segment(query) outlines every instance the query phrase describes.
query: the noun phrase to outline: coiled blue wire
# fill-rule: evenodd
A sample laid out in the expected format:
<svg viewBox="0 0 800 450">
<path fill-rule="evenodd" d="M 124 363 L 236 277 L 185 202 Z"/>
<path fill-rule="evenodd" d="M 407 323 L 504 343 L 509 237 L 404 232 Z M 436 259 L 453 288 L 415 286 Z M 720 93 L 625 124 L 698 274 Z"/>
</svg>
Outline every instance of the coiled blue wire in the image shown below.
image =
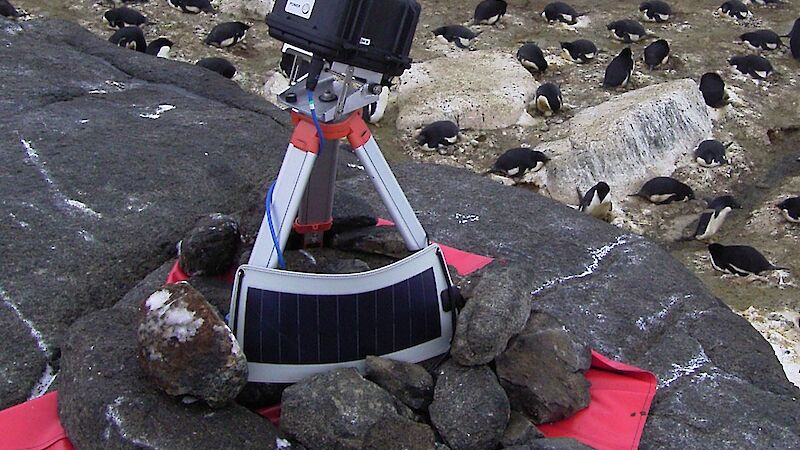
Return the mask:
<svg viewBox="0 0 800 450">
<path fill-rule="evenodd" d="M 271 211 L 272 207 L 272 203 L 273 193 L 276 182 L 273 182 L 270 186 L 266 198 L 265 205 L 267 217 L 271 235 L 277 253 L 279 268 L 286 270 L 286 264 L 284 258 L 276 232 L 274 228 Z"/>
</svg>

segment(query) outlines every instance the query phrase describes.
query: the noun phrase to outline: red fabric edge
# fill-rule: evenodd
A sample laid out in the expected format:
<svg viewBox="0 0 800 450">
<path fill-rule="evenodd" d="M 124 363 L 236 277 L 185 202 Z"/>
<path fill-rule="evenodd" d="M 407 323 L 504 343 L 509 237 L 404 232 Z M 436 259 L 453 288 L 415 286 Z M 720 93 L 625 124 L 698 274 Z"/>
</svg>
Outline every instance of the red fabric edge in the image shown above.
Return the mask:
<svg viewBox="0 0 800 450">
<path fill-rule="evenodd" d="M 0 449 L 29 450 L 74 450 L 58 417 L 58 396 L 56 391 L 37 398 L 0 411 Z"/>
<path fill-rule="evenodd" d="M 191 277 L 182 270 L 182 269 L 177 258 L 167 277 L 166 284 L 172 284 L 184 281 L 188 281 Z M 233 267 L 228 273 L 213 277 L 232 285 L 235 279 L 236 267 Z"/>
</svg>

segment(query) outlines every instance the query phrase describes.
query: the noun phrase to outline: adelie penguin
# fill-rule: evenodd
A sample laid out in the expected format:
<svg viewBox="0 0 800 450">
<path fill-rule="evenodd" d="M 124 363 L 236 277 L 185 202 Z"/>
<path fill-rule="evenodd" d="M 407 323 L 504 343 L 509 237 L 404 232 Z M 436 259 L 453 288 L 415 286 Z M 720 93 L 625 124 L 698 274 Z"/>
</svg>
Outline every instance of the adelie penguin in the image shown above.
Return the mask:
<svg viewBox="0 0 800 450">
<path fill-rule="evenodd" d="M 112 28 L 122 28 L 126 26 L 140 26 L 147 23 L 147 18 L 139 12 L 133 9 L 125 7 L 119 7 L 106 11 L 103 17 L 107 23 Z"/>
<path fill-rule="evenodd" d="M 549 22 L 561 22 L 570 25 L 575 25 L 577 21 L 583 14 L 579 13 L 567 3 L 561 2 L 553 2 L 546 5 L 542 13 L 541 14 L 544 19 Z"/>
<path fill-rule="evenodd" d="M 458 125 L 450 121 L 436 121 L 424 127 L 417 137 L 417 141 L 418 145 L 422 146 L 427 150 L 432 151 L 436 150 L 440 147 L 453 144 L 458 140 L 459 130 Z"/>
<path fill-rule="evenodd" d="M 527 172 L 537 172 L 543 168 L 546 163 L 550 160 L 544 153 L 527 148 L 513 148 L 503 153 L 495 162 L 492 168 L 489 172 L 512 178 L 520 178 Z"/>
<path fill-rule="evenodd" d="M 118 30 L 109 38 L 109 42 L 119 46 L 145 53 L 147 45 L 144 34 L 139 27 L 131 26 L 127 26 Z"/>
<path fill-rule="evenodd" d="M 653 1 L 645 1 L 640 4 L 639 9 L 643 14 L 644 20 L 654 22 L 666 22 L 671 18 L 672 12 L 670 5 L 665 2 L 658 0 Z"/>
<path fill-rule="evenodd" d="M 643 26 L 638 21 L 625 19 L 627 20 L 619 20 L 612 22 L 607 25 L 607 29 L 611 32 L 611 37 L 626 43 L 630 43 L 638 41 L 643 38 L 647 34 Z"/>
<path fill-rule="evenodd" d="M 563 100 L 559 86 L 551 82 L 547 82 L 540 85 L 537 89 L 534 100 L 537 110 L 546 116 L 550 116 L 560 110 L 563 104 Z"/>
<path fill-rule="evenodd" d="M 209 0 L 168 0 L 168 3 L 173 7 L 180 10 L 185 13 L 194 14 L 204 13 L 211 14 L 215 12 L 214 9 Z"/>
<path fill-rule="evenodd" d="M 663 39 L 660 39 L 648 45 L 644 50 L 644 56 L 643 54 L 644 62 L 651 71 L 660 65 L 666 64 L 669 58 L 670 51 L 670 47 L 667 41 Z"/>
<path fill-rule="evenodd" d="M 786 37 L 790 37 L 790 50 L 792 55 L 795 60 L 800 60 L 800 18 L 795 20 L 792 30 Z"/>
<path fill-rule="evenodd" d="M 738 0 L 730 0 L 723 3 L 718 9 L 721 13 L 735 19 L 742 20 L 748 18 L 752 16 L 752 14 L 749 10 L 745 4 Z"/>
<path fill-rule="evenodd" d="M 568 60 L 577 63 L 582 64 L 594 61 L 598 53 L 598 50 L 596 46 L 592 41 L 585 39 L 580 39 L 570 42 L 562 42 L 560 43 L 562 50 L 563 57 Z"/>
<path fill-rule="evenodd" d="M 734 209 L 741 209 L 741 206 L 735 198 L 729 195 L 722 195 L 710 201 L 707 207 L 701 214 L 699 218 L 697 227 L 693 237 L 698 240 L 706 240 L 716 234 L 724 222 L 728 214 Z"/>
<path fill-rule="evenodd" d="M 475 8 L 473 19 L 473 24 L 483 24 L 494 25 L 506 14 L 507 8 L 507 2 L 503 0 L 483 0 Z"/>
<path fill-rule="evenodd" d="M 546 59 L 541 49 L 534 43 L 530 42 L 523 44 L 517 52 L 516 56 L 523 66 L 530 70 L 537 72 L 544 72 L 548 66 Z"/>
<path fill-rule="evenodd" d="M 746 55 L 742 56 L 734 56 L 729 59 L 729 64 L 735 67 L 737 71 L 757 79 L 764 80 L 772 73 L 773 67 L 767 59 L 759 55 Z"/>
<path fill-rule="evenodd" d="M 780 209 L 782 214 L 787 221 L 794 223 L 800 223 L 800 197 L 792 197 L 784 200 L 776 205 Z"/>
<path fill-rule="evenodd" d="M 472 41 L 480 34 L 474 32 L 468 28 L 461 25 L 448 25 L 433 30 L 433 34 L 438 38 L 447 42 L 454 43 L 458 48 L 465 49 L 469 49 Z"/>
<path fill-rule="evenodd" d="M 777 270 L 785 270 L 788 268 L 774 266 L 758 251 L 754 247 L 743 245 L 732 245 L 728 246 L 717 243 L 713 243 L 708 246 L 708 250 L 711 256 L 712 265 L 716 270 L 741 276 L 758 275 L 763 272 Z"/>
<path fill-rule="evenodd" d="M 587 191 L 581 198 L 579 206 L 579 211 L 586 213 L 596 218 L 603 220 L 607 219 L 613 207 L 610 194 L 610 188 L 608 184 L 601 181 Z"/>
<path fill-rule="evenodd" d="M 0 15 L 5 17 L 14 19 L 19 17 L 20 15 L 14 6 L 7 0 L 0 0 Z"/>
<path fill-rule="evenodd" d="M 196 62 L 196 65 L 218 73 L 223 76 L 230 79 L 233 78 L 236 73 L 236 68 L 231 62 L 224 58 L 218 57 L 210 57 L 208 58 L 204 58 Z"/>
<path fill-rule="evenodd" d="M 758 31 L 748 32 L 740 35 L 740 39 L 754 49 L 767 50 L 775 50 L 782 46 L 783 44 L 778 34 L 770 30 L 756 30 Z"/>
<path fill-rule="evenodd" d="M 719 166 L 727 163 L 725 156 L 727 146 L 716 140 L 710 139 L 712 140 L 706 140 L 700 143 L 694 152 L 696 162 L 701 166 L 710 168 Z"/>
<path fill-rule="evenodd" d="M 250 26 L 241 22 L 235 21 L 237 22 L 228 22 L 217 25 L 212 29 L 205 41 L 206 45 L 211 45 L 219 47 L 229 47 L 234 45 L 244 39 Z"/>
<path fill-rule="evenodd" d="M 171 48 L 174 44 L 171 40 L 162 37 L 152 41 L 148 44 L 146 49 L 146 53 L 160 58 L 168 58 Z"/>
<path fill-rule="evenodd" d="M 603 86 L 607 88 L 617 88 L 626 86 L 630 79 L 634 64 L 631 49 L 627 47 L 615 57 L 612 60 L 606 68 L 603 82 Z"/>
<path fill-rule="evenodd" d="M 689 186 L 679 181 L 669 177 L 656 177 L 646 182 L 636 194 L 630 196 L 638 196 L 656 204 L 668 204 L 674 202 L 691 200 L 695 198 L 693 191 Z"/>
<path fill-rule="evenodd" d="M 704 98 L 705 103 L 712 108 L 720 108 L 727 105 L 729 101 L 729 98 L 725 88 L 725 84 L 720 75 L 714 72 L 708 72 L 701 76 L 699 88 Z"/>
</svg>

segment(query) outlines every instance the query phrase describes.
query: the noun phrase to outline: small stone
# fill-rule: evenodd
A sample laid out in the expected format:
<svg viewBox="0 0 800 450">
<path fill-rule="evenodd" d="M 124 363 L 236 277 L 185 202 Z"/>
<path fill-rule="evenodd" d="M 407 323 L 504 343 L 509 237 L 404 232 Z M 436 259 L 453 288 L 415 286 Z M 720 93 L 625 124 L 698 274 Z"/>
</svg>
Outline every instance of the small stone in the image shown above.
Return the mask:
<svg viewBox="0 0 800 450">
<path fill-rule="evenodd" d="M 435 435 L 432 429 L 428 425 L 420 423 L 398 416 L 382 418 L 371 427 L 365 436 L 363 450 L 395 450 L 418 449 L 432 449 L 435 445 Z"/>
<path fill-rule="evenodd" d="M 378 227 L 376 228 L 356 230 L 335 235 L 333 241 L 333 247 L 339 249 L 347 251 L 354 251 L 382 255 L 398 259 L 401 259 L 411 254 L 398 231 L 392 227 Z"/>
<path fill-rule="evenodd" d="M 199 220 L 194 227 L 180 243 L 179 256 L 179 263 L 182 270 L 189 276 L 201 275 L 206 276 L 212 276 L 224 274 L 230 270 L 235 260 L 241 241 L 238 223 L 230 216 L 219 214 L 213 214 Z"/>
<path fill-rule="evenodd" d="M 501 443 L 504 447 L 508 447 L 522 445 L 532 445 L 534 441 L 544 437 L 544 434 L 523 415 L 515 411 L 511 411 L 509 422 L 501 439 Z"/>
<path fill-rule="evenodd" d="M 140 304 L 137 324 L 139 361 L 143 370 L 160 389 L 173 396 L 191 396 L 203 400 L 213 407 L 219 407 L 234 399 L 247 383 L 247 362 L 235 338 L 214 307 L 207 302 L 200 293 L 186 282 L 164 286 L 156 291 Z"/>
<path fill-rule="evenodd" d="M 432 400 L 434 385 L 432 376 L 422 367 L 416 364 L 388 359 L 374 356 L 366 356 L 366 378 L 372 381 L 393 395 L 410 408 L 417 410 L 426 408 Z"/>
</svg>

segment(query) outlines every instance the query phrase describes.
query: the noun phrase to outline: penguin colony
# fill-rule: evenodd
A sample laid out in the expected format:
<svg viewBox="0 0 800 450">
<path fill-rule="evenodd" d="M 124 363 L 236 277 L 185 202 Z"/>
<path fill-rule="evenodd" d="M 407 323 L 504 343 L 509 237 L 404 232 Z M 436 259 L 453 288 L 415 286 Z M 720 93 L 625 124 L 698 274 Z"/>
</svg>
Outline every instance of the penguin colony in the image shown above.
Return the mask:
<svg viewBox="0 0 800 450">
<path fill-rule="evenodd" d="M 611 39 L 627 44 L 648 41 L 640 55 L 636 55 L 630 46 L 622 48 L 606 65 L 601 85 L 608 90 L 621 90 L 629 86 L 638 58 L 649 71 L 662 69 L 669 64 L 672 49 L 668 41 L 652 34 L 637 20 L 622 18 L 605 24 Z M 794 58 L 800 60 L 800 19 L 796 20 L 792 31 L 785 35 L 764 29 L 741 33 L 737 38 L 751 53 L 731 55 L 727 62 L 732 69 L 755 80 L 768 80 L 774 71 L 766 54 L 786 47 Z M 471 23 L 444 25 L 433 30 L 434 36 L 463 50 L 472 50 L 481 33 L 491 33 L 492 27 L 501 26 L 506 15 L 527 12 L 510 10 L 506 0 L 483 0 L 476 4 Z M 765 271 L 780 269 L 770 263 L 755 248 L 739 245 L 729 246 L 713 243 L 708 246 L 713 268 L 737 275 L 757 275 Z M 499 157 L 487 172 L 519 181 L 525 174 L 540 171 L 551 158 L 530 148 L 519 147 L 508 150 Z M 693 189 L 679 180 L 664 175 L 646 181 L 634 195 L 656 205 L 696 201 Z M 707 206 L 699 215 L 695 232 L 688 239 L 707 241 L 716 235 L 731 212 L 742 207 L 732 195 L 722 195 L 706 201 Z M 578 210 L 602 220 L 610 220 L 613 206 L 610 187 L 605 181 L 599 181 L 585 193 L 578 191 Z M 424 128 L 418 135 L 417 142 L 427 150 L 440 149 L 456 142 L 459 136 L 457 123 L 440 121 Z M 558 113 L 564 105 L 560 84 L 540 79 L 540 85 L 531 103 L 532 107 L 545 117 Z M 726 153 L 731 144 L 709 139 L 698 143 L 693 156 L 699 168 L 711 170 L 728 163 Z M 548 63 L 547 52 L 535 42 L 522 42 L 516 53 L 517 61 L 539 79 L 547 77 Z M 730 99 L 722 76 L 714 71 L 699 76 L 699 88 L 709 108 L 722 108 L 729 104 Z M 601 52 L 593 41 L 580 37 L 572 41 L 560 42 L 562 58 L 576 64 L 592 64 Z M 550 2 L 539 13 L 549 25 L 575 26 L 582 17 L 591 15 L 590 11 L 579 11 L 564 2 Z M 639 12 L 643 21 L 657 23 L 669 22 L 675 16 L 672 8 L 666 1 L 641 1 Z M 737 0 L 721 3 L 714 14 L 738 22 L 754 17 L 747 5 Z M 800 197 L 791 197 L 776 206 L 788 222 L 800 223 Z M 754 3 L 761 5 L 778 2 L 762 0 Z M 465 26 L 483 25 L 477 29 Z M 788 46 L 782 39 L 789 38 Z"/>
</svg>

